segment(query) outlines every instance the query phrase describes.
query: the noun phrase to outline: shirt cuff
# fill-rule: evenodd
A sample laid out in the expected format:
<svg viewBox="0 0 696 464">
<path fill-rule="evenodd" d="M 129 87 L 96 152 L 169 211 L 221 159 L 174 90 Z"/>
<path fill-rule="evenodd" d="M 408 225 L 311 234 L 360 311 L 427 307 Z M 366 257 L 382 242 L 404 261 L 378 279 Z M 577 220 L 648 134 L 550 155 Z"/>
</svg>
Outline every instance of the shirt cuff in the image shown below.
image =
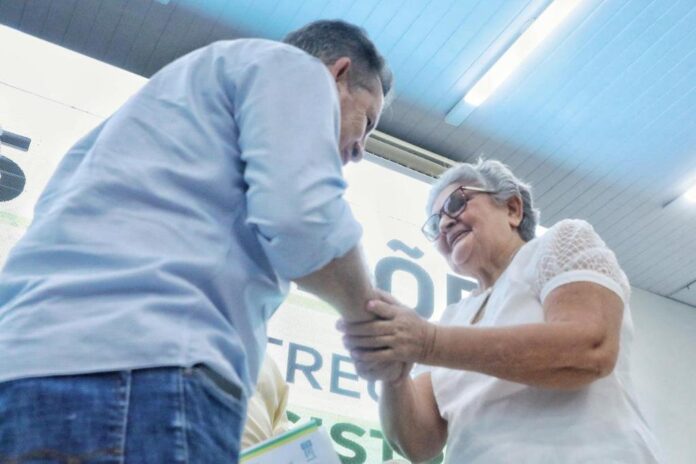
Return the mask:
<svg viewBox="0 0 696 464">
<path fill-rule="evenodd" d="M 341 199 L 342 207 L 337 218 L 332 219 L 328 232 L 325 227 L 317 227 L 319 233 L 308 226 L 304 231 L 297 231 L 290 235 L 280 235 L 270 240 L 260 237 L 261 242 L 271 263 L 278 274 L 285 279 L 292 280 L 306 276 L 322 268 L 334 259 L 343 256 L 359 244 L 362 234 L 362 228 L 354 218 L 348 204 Z"/>
</svg>

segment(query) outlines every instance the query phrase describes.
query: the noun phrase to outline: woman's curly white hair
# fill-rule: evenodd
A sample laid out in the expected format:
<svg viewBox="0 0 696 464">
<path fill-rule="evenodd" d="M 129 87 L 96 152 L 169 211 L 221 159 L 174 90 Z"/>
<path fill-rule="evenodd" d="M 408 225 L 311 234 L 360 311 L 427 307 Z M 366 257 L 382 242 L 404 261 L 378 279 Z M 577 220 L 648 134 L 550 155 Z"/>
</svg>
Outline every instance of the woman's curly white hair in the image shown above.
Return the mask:
<svg viewBox="0 0 696 464">
<path fill-rule="evenodd" d="M 531 187 L 517 178 L 507 166 L 499 161 L 479 159 L 476 164 L 462 163 L 454 166 L 445 171 L 432 186 L 426 206 L 426 215 L 432 214 L 433 203 L 439 194 L 448 186 L 455 183 L 483 188 L 497 192 L 491 195 L 498 204 L 505 204 L 513 196 L 519 197 L 523 203 L 523 217 L 518 229 L 519 236 L 525 241 L 529 241 L 534 238 L 539 216 L 538 210 L 534 208 Z"/>
</svg>

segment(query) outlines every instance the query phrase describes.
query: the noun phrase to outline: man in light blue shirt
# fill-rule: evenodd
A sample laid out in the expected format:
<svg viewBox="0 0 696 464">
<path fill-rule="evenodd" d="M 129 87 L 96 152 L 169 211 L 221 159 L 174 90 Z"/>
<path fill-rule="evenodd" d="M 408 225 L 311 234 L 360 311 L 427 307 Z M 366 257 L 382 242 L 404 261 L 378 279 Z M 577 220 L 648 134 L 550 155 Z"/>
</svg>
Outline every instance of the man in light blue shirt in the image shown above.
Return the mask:
<svg viewBox="0 0 696 464">
<path fill-rule="evenodd" d="M 291 280 L 330 302 L 350 321 L 369 319 L 363 304 L 374 295 L 358 245 L 361 231 L 343 197 L 346 185 L 341 172 L 342 164 L 361 159 L 366 136 L 375 128 L 392 78 L 383 60 L 362 30 L 339 21 L 320 21 L 291 34 L 284 43 L 261 40 L 222 41 L 195 51 L 166 66 L 106 121 L 77 143 L 66 155 L 37 204 L 34 222 L 9 256 L 0 281 L 0 461 L 35 458 L 149 462 L 235 462 L 247 398 L 254 385 L 266 343 L 266 322 L 286 296 Z"/>
</svg>

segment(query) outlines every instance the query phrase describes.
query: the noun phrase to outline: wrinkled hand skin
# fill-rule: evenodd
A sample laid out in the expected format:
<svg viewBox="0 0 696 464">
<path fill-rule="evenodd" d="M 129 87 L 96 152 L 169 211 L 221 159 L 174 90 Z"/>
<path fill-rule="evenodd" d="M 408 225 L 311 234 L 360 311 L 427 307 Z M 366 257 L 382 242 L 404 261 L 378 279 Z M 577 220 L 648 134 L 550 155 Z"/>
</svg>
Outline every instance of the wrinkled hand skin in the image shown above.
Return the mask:
<svg viewBox="0 0 696 464">
<path fill-rule="evenodd" d="M 359 375 L 369 380 L 380 380 L 392 383 L 399 383 L 407 377 L 414 362 L 421 362 L 428 358 L 435 336 L 435 326 L 420 318 L 415 311 L 402 305 L 386 292 L 378 291 L 378 299 L 369 301 L 366 309 L 377 316 L 376 320 L 367 322 L 349 323 L 340 320 L 336 327 L 344 334 L 343 341 L 346 348 L 350 353 Z"/>
<path fill-rule="evenodd" d="M 382 381 L 394 385 L 400 384 L 409 374 L 412 368 L 412 364 L 400 362 L 372 363 L 353 360 L 357 371 L 356 372 L 363 378 L 370 381 Z"/>
</svg>

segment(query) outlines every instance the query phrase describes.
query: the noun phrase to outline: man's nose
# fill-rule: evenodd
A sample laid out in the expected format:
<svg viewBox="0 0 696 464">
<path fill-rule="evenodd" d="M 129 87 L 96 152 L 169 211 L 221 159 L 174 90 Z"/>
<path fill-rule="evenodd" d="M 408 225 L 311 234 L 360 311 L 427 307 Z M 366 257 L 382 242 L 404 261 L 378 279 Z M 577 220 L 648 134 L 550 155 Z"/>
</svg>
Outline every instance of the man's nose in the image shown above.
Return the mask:
<svg viewBox="0 0 696 464">
<path fill-rule="evenodd" d="M 359 141 L 354 143 L 353 148 L 351 154 L 351 161 L 354 162 L 358 162 L 362 160 L 364 156 L 364 144 Z"/>
</svg>

